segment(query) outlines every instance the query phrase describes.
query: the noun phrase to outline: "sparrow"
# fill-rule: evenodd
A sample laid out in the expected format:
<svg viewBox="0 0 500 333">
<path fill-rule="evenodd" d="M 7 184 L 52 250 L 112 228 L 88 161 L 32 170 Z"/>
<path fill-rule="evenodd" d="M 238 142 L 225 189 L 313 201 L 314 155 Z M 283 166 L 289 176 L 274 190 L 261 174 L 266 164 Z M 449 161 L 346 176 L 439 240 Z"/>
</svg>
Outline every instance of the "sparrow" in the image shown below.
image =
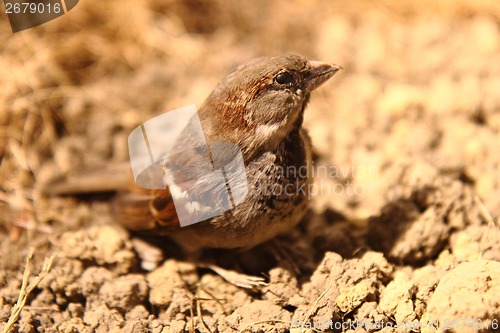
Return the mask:
<svg viewBox="0 0 500 333">
<path fill-rule="evenodd" d="M 142 188 L 132 181 L 124 188 L 120 188 L 112 204 L 115 220 L 131 231 L 152 236 L 166 236 L 174 241 L 187 253 L 195 253 L 207 248 L 233 249 L 238 248 L 251 248 L 290 230 L 302 219 L 309 205 L 312 161 L 312 148 L 309 136 L 303 126 L 304 112 L 310 99 L 311 93 L 341 70 L 340 66 L 309 60 L 296 55 L 257 58 L 239 66 L 218 83 L 197 112 L 206 143 L 210 145 L 223 142 L 238 148 L 245 166 L 247 193 L 243 200 L 231 209 L 203 221 L 187 226 L 181 227 L 169 187 L 154 190 Z M 174 178 L 182 178 L 181 183 L 195 189 L 199 161 L 196 157 L 196 150 L 188 154 L 180 154 L 165 163 L 177 165 L 182 172 L 173 175 Z M 78 185 L 65 184 L 46 187 L 49 193 L 78 192 Z M 229 161 L 234 154 L 223 149 L 211 153 L 222 155 L 216 159 Z M 184 140 L 191 140 L 189 123 L 180 137 Z M 81 178 L 79 183 L 84 183 L 87 192 L 93 183 Z M 94 183 L 107 190 L 105 181 L 96 179 Z M 221 272 L 216 270 L 221 276 L 228 272 Z M 129 171 L 128 180 L 133 178 Z"/>
<path fill-rule="evenodd" d="M 215 88 L 198 110 L 198 114 L 207 144 L 221 142 L 232 143 L 240 149 L 245 166 L 248 189 L 245 199 L 232 209 L 204 221 L 185 227 L 180 226 L 175 207 L 169 188 L 157 190 L 146 190 L 134 185 L 119 194 L 113 204 L 113 211 L 117 220 L 130 230 L 157 235 L 165 235 L 177 242 L 186 252 L 195 252 L 205 248 L 251 248 L 291 229 L 301 220 L 307 210 L 310 196 L 309 190 L 311 181 L 310 173 L 312 148 L 308 134 L 302 127 L 304 112 L 313 91 L 339 71 L 339 66 L 307 60 L 299 56 L 289 55 L 254 59 L 238 67 L 217 84 Z M 185 171 L 193 170 L 194 175 L 198 168 L 188 166 L 197 164 L 191 155 L 179 162 L 178 155 L 174 163 L 181 164 L 182 177 L 189 178 Z M 181 135 L 182 138 L 190 139 L 190 135 Z"/>
</svg>

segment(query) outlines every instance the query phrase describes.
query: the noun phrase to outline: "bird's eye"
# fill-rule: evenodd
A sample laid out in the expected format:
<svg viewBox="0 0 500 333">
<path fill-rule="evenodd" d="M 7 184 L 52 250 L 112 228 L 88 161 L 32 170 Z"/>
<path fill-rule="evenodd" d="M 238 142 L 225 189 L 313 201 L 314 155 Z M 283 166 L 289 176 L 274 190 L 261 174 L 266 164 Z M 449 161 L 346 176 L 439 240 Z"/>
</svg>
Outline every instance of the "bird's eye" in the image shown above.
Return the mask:
<svg viewBox="0 0 500 333">
<path fill-rule="evenodd" d="M 281 72 L 275 76 L 275 82 L 281 85 L 283 85 L 291 83 L 293 80 L 294 79 L 292 73 L 288 72 Z"/>
</svg>

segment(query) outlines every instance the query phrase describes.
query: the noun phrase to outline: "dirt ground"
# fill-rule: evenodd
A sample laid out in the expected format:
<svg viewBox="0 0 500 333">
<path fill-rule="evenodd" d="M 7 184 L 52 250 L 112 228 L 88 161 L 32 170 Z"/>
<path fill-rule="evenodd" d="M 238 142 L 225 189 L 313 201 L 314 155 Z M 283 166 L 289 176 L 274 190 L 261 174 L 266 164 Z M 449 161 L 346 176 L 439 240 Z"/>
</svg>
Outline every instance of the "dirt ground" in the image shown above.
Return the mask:
<svg viewBox="0 0 500 333">
<path fill-rule="evenodd" d="M 11 327 L 11 332 L 310 332 L 435 332 L 500 332 L 500 153 L 500 4 L 499 0 L 383 1 L 241 1 L 203 0 L 80 1 L 67 15 L 39 27 L 13 35 L 3 9 L 0 15 L 0 315 L 0 330 Z M 314 94 L 304 118 L 315 148 L 315 167 L 329 172 L 317 173 L 311 210 L 295 230 L 273 242 L 248 251 L 210 251 L 205 254 L 222 266 L 245 273 L 266 277 L 270 285 L 253 291 L 237 288 L 211 272 L 165 251 L 165 261 L 149 272 L 142 269 L 135 238 L 111 219 L 109 204 L 112 195 L 52 197 L 42 195 L 40 187 L 50 179 L 128 160 L 127 138 L 132 129 L 152 116 L 193 103 L 199 106 L 218 81 L 239 64 L 253 57 L 291 53 L 341 65 L 344 69 Z M 53 252 L 57 255 L 41 283 L 36 278 Z M 24 305 L 16 323 L 6 324 L 15 311 L 18 300 Z M 29 249 L 34 247 L 34 255 L 26 267 Z"/>
</svg>

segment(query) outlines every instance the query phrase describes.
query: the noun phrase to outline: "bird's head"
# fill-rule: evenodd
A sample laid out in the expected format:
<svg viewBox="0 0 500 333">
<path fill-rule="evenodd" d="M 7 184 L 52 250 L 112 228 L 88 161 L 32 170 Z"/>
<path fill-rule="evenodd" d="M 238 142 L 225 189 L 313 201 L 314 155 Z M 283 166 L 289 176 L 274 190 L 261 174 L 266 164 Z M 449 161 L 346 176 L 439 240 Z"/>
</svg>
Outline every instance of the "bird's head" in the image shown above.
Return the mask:
<svg viewBox="0 0 500 333">
<path fill-rule="evenodd" d="M 311 92 L 333 76 L 342 67 L 313 61 L 309 61 L 299 56 L 291 55 L 287 56 L 266 57 L 253 60 L 238 67 L 219 83 L 198 112 L 208 141 L 226 141 L 238 144 L 243 152 L 259 149 L 272 149 L 285 139 L 291 132 L 299 130 L 302 123 L 303 112 L 309 100 Z"/>
</svg>

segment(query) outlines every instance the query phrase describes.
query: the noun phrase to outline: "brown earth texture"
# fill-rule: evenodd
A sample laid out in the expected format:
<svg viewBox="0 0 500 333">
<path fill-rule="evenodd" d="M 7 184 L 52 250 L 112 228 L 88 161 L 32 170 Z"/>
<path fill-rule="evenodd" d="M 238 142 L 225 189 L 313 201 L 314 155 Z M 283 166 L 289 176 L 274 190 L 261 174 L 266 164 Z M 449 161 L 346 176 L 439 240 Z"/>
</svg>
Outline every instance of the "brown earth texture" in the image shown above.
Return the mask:
<svg viewBox="0 0 500 333">
<path fill-rule="evenodd" d="M 500 1 L 492 0 L 388 1 L 267 0 L 243 1 L 202 0 L 96 1 L 86 0 L 56 20 L 19 33 L 11 32 L 4 6 L 0 11 L 0 332 L 229 332 L 500 332 L 500 86 Z M 269 285 L 251 290 L 236 287 L 206 268 L 176 255 L 175 251 L 149 245 L 114 222 L 110 210 L 111 194 L 48 197 L 42 193 L 42 185 L 57 177 L 67 177 L 102 166 L 128 161 L 127 136 L 136 126 L 161 113 L 190 104 L 200 105 L 218 81 L 239 64 L 257 56 L 295 54 L 343 66 L 343 70 L 313 94 L 304 121 L 314 143 L 316 170 L 311 206 L 303 221 L 290 233 L 248 251 L 208 251 L 203 255 L 228 270 L 264 277 Z M 141 251 L 156 251 L 161 261 L 156 266 L 141 259 Z"/>
</svg>

